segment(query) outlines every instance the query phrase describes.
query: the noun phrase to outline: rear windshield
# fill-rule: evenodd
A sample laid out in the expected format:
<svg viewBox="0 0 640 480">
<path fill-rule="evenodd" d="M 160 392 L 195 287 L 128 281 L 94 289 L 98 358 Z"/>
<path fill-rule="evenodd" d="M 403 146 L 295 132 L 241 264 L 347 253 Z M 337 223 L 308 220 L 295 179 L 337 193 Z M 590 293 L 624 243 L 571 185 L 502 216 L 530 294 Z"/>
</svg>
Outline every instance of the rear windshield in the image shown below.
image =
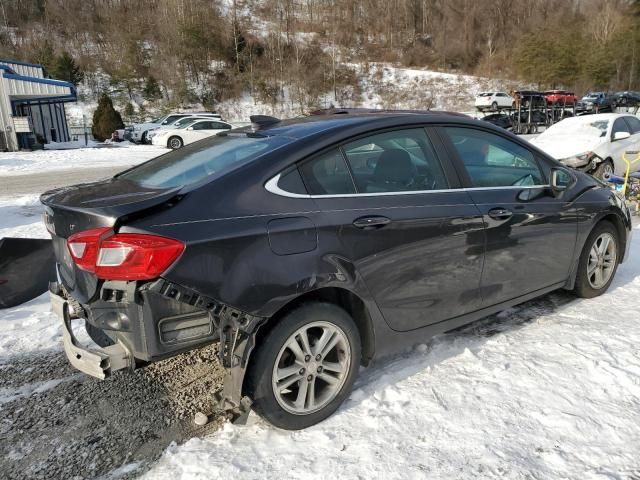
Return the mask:
<svg viewBox="0 0 640 480">
<path fill-rule="evenodd" d="M 235 169 L 253 161 L 262 155 L 291 142 L 291 138 L 279 136 L 266 137 L 262 136 L 250 136 L 243 134 L 231 134 L 211 137 L 163 155 L 119 175 L 118 178 L 125 179 L 146 187 L 173 188 L 193 184 L 205 179 L 213 180 Z"/>
</svg>

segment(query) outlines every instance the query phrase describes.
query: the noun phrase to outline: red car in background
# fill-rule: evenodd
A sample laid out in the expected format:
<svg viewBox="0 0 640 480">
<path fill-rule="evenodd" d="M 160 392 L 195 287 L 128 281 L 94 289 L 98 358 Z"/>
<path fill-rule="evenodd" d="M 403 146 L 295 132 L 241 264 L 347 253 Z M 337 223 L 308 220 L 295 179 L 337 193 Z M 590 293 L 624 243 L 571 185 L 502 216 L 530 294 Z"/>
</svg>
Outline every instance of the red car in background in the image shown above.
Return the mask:
<svg viewBox="0 0 640 480">
<path fill-rule="evenodd" d="M 572 105 L 576 103 L 577 99 L 576 95 L 572 92 L 563 90 L 552 90 L 546 91 L 543 94 L 548 104 Z"/>
</svg>

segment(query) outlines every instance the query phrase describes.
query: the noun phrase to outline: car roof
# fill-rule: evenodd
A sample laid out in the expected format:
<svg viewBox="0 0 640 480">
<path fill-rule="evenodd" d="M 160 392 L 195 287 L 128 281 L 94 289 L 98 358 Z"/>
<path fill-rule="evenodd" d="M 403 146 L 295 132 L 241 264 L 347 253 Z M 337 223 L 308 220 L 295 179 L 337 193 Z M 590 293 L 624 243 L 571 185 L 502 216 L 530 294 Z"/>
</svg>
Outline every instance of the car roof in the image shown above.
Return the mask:
<svg viewBox="0 0 640 480">
<path fill-rule="evenodd" d="M 354 111 L 354 113 L 346 113 L 322 114 L 277 121 L 268 124 L 251 127 L 243 127 L 235 131 L 246 131 L 250 129 L 269 136 L 284 136 L 296 139 L 306 137 L 310 135 L 353 127 L 383 124 L 392 124 L 403 125 L 407 119 L 411 121 L 407 123 L 429 123 L 458 121 L 462 119 L 473 121 L 471 117 L 459 113 L 435 111 L 381 111 Z"/>
</svg>

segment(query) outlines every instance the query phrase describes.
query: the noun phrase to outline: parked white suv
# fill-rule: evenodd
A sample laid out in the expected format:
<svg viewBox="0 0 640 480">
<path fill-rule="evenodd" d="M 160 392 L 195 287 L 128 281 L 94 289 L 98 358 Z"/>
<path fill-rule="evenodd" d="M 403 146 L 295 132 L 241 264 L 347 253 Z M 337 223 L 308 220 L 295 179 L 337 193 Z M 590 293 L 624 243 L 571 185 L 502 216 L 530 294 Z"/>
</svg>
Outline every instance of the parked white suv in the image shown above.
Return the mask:
<svg viewBox="0 0 640 480">
<path fill-rule="evenodd" d="M 476 108 L 480 111 L 489 110 L 496 111 L 502 108 L 507 108 L 512 107 L 514 100 L 507 92 L 482 92 L 476 97 L 475 104 Z"/>
<path fill-rule="evenodd" d="M 219 119 L 220 115 L 216 113 L 206 112 L 189 112 L 187 113 L 171 113 L 160 118 L 154 119 L 149 122 L 135 124 L 134 123 L 131 140 L 137 143 L 149 143 L 148 132 L 154 129 L 167 125 L 169 125 L 180 119 L 196 115 L 201 116 Z"/>
</svg>

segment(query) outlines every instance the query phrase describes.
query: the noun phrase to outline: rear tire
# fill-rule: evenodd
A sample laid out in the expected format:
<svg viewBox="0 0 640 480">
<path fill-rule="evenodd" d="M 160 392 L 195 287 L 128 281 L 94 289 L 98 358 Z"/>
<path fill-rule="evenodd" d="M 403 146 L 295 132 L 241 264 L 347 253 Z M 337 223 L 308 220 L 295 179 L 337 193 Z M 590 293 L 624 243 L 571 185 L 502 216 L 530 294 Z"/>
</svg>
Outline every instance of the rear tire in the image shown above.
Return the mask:
<svg viewBox="0 0 640 480">
<path fill-rule="evenodd" d="M 349 394 L 357 376 L 361 357 L 361 348 L 359 332 L 351 317 L 341 307 L 328 303 L 313 302 L 302 305 L 278 320 L 276 324 L 266 335 L 253 355 L 248 372 L 245 391 L 253 401 L 253 408 L 258 414 L 274 426 L 289 430 L 303 429 L 324 420 L 336 411 Z"/>
<path fill-rule="evenodd" d="M 183 141 L 180 137 L 176 136 L 173 136 L 168 139 L 167 146 L 172 149 L 175 150 L 180 148 L 184 145 Z"/>
<path fill-rule="evenodd" d="M 576 296 L 583 298 L 593 298 L 606 292 L 614 278 L 619 263 L 620 253 L 620 243 L 617 230 L 613 224 L 607 221 L 603 221 L 596 225 L 587 239 L 580 256 L 576 277 L 575 286 L 573 291 Z"/>
</svg>

